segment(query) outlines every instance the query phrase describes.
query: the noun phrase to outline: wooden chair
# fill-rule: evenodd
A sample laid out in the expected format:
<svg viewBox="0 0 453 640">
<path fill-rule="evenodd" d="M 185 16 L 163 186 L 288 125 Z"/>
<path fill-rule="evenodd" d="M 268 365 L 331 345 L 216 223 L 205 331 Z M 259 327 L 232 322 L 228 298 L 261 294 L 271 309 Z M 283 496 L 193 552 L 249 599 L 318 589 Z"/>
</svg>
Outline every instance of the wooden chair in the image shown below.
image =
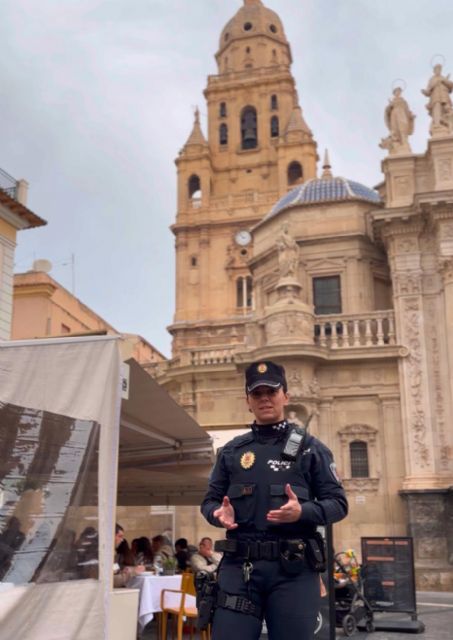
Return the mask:
<svg viewBox="0 0 453 640">
<path fill-rule="evenodd" d="M 160 636 L 161 640 L 167 640 L 167 623 L 169 614 L 175 617 L 177 625 L 177 640 L 183 640 L 183 631 L 185 618 L 190 621 L 190 638 L 193 639 L 193 621 L 197 618 L 198 614 L 196 606 L 186 606 L 186 595 L 195 595 L 194 574 L 185 571 L 182 575 L 181 590 L 164 589 L 161 593 L 161 622 L 160 626 L 161 634 Z M 179 594 L 179 604 L 165 604 L 165 594 L 170 593 Z M 210 640 L 210 629 L 201 632 L 201 640 Z"/>
</svg>

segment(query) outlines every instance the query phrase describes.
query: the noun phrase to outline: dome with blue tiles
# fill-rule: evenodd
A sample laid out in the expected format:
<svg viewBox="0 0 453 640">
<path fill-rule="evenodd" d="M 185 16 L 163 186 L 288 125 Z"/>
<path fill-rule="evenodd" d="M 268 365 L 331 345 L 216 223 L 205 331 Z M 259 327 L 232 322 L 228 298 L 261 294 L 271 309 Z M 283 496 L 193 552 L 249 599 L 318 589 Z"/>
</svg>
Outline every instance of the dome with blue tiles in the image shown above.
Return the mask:
<svg viewBox="0 0 453 640">
<path fill-rule="evenodd" d="M 356 200 L 368 202 L 376 205 L 380 203 L 381 199 L 378 193 L 374 190 L 358 182 L 339 177 L 335 177 L 331 174 L 327 153 L 323 168 L 324 170 L 321 178 L 314 178 L 296 187 L 283 196 L 274 206 L 264 219 L 266 220 L 274 216 L 284 210 L 295 206 L 299 206 L 330 202 L 336 202 Z"/>
</svg>

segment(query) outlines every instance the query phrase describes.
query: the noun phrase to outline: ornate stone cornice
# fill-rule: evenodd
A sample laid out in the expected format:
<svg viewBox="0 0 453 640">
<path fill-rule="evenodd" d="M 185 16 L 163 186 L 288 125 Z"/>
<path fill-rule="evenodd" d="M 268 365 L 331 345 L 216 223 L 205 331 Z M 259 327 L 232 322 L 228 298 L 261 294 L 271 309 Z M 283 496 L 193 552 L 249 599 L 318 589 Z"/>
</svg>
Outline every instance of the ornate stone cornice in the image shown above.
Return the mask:
<svg viewBox="0 0 453 640">
<path fill-rule="evenodd" d="M 367 442 L 371 444 L 374 444 L 377 436 L 378 430 L 368 425 L 359 423 L 355 424 L 348 425 L 338 431 L 340 438 L 342 444 L 348 443 L 354 440 L 359 439 Z"/>
</svg>

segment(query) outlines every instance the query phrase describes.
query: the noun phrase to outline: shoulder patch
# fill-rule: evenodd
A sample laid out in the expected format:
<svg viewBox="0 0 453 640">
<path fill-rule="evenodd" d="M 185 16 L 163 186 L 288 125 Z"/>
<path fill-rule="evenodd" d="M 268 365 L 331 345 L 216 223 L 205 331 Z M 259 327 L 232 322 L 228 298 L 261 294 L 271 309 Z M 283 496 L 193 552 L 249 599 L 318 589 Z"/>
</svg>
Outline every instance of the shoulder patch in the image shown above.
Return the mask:
<svg viewBox="0 0 453 640">
<path fill-rule="evenodd" d="M 329 466 L 331 472 L 334 478 L 337 482 L 337 483 L 341 485 L 341 480 L 337 471 L 336 465 L 335 462 L 332 462 Z"/>
</svg>

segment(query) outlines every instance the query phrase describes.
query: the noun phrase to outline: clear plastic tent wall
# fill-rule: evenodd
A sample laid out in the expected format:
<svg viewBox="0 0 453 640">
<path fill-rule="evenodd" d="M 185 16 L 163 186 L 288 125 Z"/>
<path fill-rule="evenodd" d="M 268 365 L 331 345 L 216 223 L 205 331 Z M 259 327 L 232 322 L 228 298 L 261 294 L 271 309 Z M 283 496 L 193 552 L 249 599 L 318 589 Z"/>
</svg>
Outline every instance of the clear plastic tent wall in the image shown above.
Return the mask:
<svg viewBox="0 0 453 640">
<path fill-rule="evenodd" d="M 0 343 L 0 640 L 15 638 L 26 640 L 73 638 L 80 640 L 108 638 L 109 600 L 111 585 L 113 536 L 120 402 L 120 356 L 117 338 L 97 337 Z"/>
</svg>

